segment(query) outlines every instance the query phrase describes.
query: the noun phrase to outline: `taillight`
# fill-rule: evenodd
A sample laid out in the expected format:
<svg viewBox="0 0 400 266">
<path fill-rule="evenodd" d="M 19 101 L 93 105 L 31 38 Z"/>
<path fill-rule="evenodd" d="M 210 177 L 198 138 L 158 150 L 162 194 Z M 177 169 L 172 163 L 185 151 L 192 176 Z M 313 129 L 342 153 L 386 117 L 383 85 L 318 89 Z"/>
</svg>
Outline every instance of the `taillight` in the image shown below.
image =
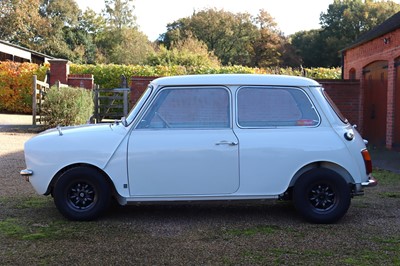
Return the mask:
<svg viewBox="0 0 400 266">
<path fill-rule="evenodd" d="M 372 173 L 372 161 L 369 153 L 367 149 L 365 149 L 361 151 L 364 161 L 366 170 L 367 175 L 368 174 Z"/>
</svg>

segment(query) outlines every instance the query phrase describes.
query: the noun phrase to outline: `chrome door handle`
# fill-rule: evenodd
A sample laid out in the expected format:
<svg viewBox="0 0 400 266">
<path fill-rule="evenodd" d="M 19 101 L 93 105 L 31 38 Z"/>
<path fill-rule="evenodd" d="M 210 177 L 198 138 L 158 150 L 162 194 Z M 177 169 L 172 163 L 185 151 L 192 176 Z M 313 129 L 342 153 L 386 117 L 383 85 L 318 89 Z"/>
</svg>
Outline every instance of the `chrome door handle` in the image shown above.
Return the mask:
<svg viewBox="0 0 400 266">
<path fill-rule="evenodd" d="M 227 141 L 223 140 L 225 141 L 221 141 L 215 144 L 216 145 L 225 145 L 234 146 L 238 145 L 238 142 L 231 141 Z"/>
</svg>

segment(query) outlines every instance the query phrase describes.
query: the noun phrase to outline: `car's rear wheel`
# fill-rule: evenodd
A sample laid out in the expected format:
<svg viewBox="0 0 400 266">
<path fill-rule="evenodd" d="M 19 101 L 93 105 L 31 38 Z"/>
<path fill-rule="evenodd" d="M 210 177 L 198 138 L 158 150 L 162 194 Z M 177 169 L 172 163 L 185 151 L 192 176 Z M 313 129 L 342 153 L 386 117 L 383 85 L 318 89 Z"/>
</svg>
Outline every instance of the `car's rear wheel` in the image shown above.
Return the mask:
<svg viewBox="0 0 400 266">
<path fill-rule="evenodd" d="M 314 223 L 332 223 L 337 221 L 345 215 L 350 205 L 351 197 L 349 184 L 340 175 L 333 171 L 328 169 L 318 168 L 309 171 L 302 175 L 296 183 L 293 190 L 293 202 L 298 212 L 307 220 Z"/>
<path fill-rule="evenodd" d="M 85 221 L 97 218 L 109 205 L 111 196 L 110 188 L 104 176 L 96 170 L 88 167 L 75 167 L 64 172 L 59 178 L 55 184 L 53 192 L 54 200 L 56 206 L 61 213 L 67 218 L 73 220 Z"/>
</svg>

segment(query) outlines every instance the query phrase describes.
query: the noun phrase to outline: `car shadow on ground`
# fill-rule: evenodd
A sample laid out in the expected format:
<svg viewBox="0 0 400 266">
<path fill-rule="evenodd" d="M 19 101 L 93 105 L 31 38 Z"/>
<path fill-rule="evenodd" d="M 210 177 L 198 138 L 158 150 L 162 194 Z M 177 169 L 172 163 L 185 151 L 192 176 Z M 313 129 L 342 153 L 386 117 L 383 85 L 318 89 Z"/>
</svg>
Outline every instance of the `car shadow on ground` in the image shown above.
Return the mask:
<svg viewBox="0 0 400 266">
<path fill-rule="evenodd" d="M 182 223 L 186 224 L 191 223 L 219 223 L 223 224 L 228 223 L 246 222 L 255 223 L 263 223 L 277 221 L 281 223 L 289 223 L 295 221 L 302 221 L 302 219 L 298 216 L 294 207 L 290 202 L 272 201 L 268 201 L 263 203 L 186 203 L 176 203 L 153 205 L 148 204 L 140 205 L 131 205 L 121 206 L 116 203 L 112 204 L 112 207 L 108 209 L 100 219 L 109 220 L 139 221 L 144 222 L 160 221 L 167 222 Z"/>
</svg>

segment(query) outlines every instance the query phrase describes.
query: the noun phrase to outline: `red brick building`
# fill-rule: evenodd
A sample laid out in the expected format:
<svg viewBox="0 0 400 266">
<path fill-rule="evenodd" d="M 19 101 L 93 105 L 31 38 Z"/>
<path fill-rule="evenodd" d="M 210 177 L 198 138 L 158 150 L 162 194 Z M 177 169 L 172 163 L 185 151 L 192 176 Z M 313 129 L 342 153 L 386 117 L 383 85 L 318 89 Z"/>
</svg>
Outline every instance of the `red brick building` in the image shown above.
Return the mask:
<svg viewBox="0 0 400 266">
<path fill-rule="evenodd" d="M 344 79 L 359 79 L 361 84 L 359 101 L 361 106 L 359 116 L 361 122 L 359 125 L 363 133 L 364 138 L 368 139 L 371 144 L 378 146 L 386 146 L 387 148 L 400 147 L 400 41 L 400 12 L 399 12 L 375 28 L 359 37 L 357 41 L 349 47 L 342 51 L 343 61 L 343 75 Z"/>
</svg>

